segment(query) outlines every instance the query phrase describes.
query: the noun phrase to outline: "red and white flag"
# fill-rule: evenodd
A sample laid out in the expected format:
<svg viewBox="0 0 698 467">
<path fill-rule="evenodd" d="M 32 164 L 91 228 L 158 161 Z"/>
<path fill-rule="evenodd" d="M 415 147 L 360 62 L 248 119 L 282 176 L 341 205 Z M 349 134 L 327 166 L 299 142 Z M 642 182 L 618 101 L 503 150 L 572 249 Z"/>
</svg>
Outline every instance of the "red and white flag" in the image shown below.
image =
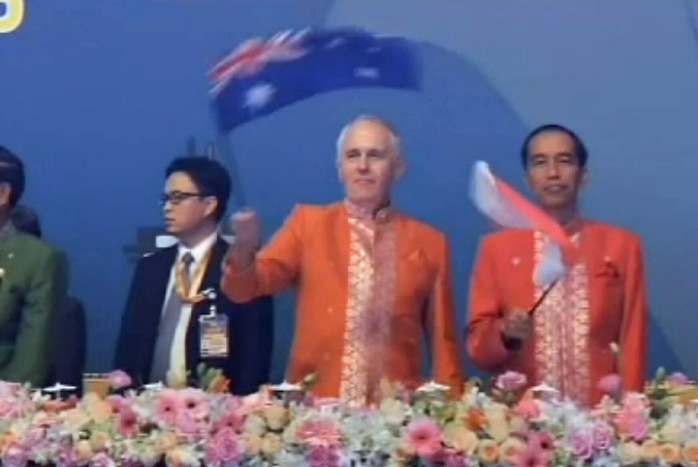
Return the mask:
<svg viewBox="0 0 698 467">
<path fill-rule="evenodd" d="M 561 278 L 566 272 L 566 265 L 571 263 L 574 256 L 575 246 L 560 224 L 538 207 L 503 181 L 493 175 L 487 163 L 478 160 L 473 168 L 470 191 L 471 197 L 477 208 L 486 216 L 499 226 L 505 228 L 516 228 L 536 230 L 544 234 L 548 239 L 542 253 L 542 259 L 534 271 L 534 282 L 539 286 L 547 286 Z"/>
</svg>

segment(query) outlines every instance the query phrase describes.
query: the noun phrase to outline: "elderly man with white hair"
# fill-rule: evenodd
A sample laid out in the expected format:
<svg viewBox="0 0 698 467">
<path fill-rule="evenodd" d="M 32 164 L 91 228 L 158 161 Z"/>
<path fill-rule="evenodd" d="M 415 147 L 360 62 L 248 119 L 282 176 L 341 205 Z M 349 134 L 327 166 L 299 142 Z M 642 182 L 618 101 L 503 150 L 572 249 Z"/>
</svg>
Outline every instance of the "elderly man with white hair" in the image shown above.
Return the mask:
<svg viewBox="0 0 698 467">
<path fill-rule="evenodd" d="M 375 401 L 381 380 L 400 383 L 412 390 L 424 383 L 422 339 L 426 333 L 432 349 L 432 377 L 435 382 L 448 386 L 456 396 L 461 390 L 463 377 L 451 284 L 450 249 L 446 236 L 437 229 L 396 210 L 391 204 L 390 194 L 394 182 L 402 176 L 406 168 L 397 134 L 387 123 L 375 117 L 361 116 L 344 127 L 338 139 L 337 167 L 347 196 L 343 201 L 324 206 L 298 205 L 270 242 L 260 250 L 261 229 L 256 213 L 250 209 L 236 213 L 231 220 L 236 237 L 225 262 L 221 288 L 232 301 L 245 302 L 266 294 L 274 294 L 295 285 L 297 294 L 295 336 L 287 372 L 289 381 L 296 382 L 313 373 L 318 378 L 313 390 L 320 397 L 339 397 L 357 406 Z"/>
</svg>

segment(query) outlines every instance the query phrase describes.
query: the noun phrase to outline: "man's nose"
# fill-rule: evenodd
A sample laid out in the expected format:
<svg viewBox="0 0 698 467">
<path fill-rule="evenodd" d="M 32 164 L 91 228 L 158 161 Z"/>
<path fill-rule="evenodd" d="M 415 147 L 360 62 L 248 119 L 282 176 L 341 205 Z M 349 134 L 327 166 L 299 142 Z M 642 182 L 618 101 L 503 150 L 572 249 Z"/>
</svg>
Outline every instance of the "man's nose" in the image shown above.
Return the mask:
<svg viewBox="0 0 698 467">
<path fill-rule="evenodd" d="M 549 162 L 547 165 L 546 170 L 546 174 L 548 178 L 555 178 L 559 177 L 559 171 L 558 164 L 554 162 Z"/>
<path fill-rule="evenodd" d="M 368 158 L 367 158 L 366 154 L 362 154 L 359 159 L 358 164 L 358 169 L 363 172 L 363 171 L 367 171 L 369 168 Z"/>
</svg>

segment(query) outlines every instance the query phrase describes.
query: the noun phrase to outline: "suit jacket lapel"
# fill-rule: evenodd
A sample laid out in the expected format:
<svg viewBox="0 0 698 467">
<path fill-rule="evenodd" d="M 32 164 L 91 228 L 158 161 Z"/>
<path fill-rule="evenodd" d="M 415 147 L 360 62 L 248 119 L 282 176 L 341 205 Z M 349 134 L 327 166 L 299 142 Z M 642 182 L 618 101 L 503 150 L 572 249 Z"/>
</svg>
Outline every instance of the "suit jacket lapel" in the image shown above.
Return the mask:
<svg viewBox="0 0 698 467">
<path fill-rule="evenodd" d="M 157 327 L 159 323 L 163 306 L 168 298 L 167 293 L 167 288 L 171 273 L 172 268 L 177 256 L 177 246 L 165 250 L 160 254 L 155 256 L 152 269 L 148 271 L 146 275 L 148 283 L 146 286 L 145 294 L 148 302 L 143 312 L 147 317 L 146 322 L 153 326 L 153 333 L 157 333 Z"/>
<path fill-rule="evenodd" d="M 205 300 L 192 307 L 186 339 L 186 353 L 187 369 L 192 377 L 195 377 L 196 367 L 200 361 L 200 324 L 199 320 L 202 315 L 208 314 L 211 306 L 211 300 Z M 215 304 L 219 304 L 222 298 L 219 285 L 221 278 L 221 265 L 229 244 L 219 237 L 213 247 L 213 249 L 202 280 L 198 292 L 208 289 L 213 289 L 216 294 Z M 222 312 L 220 306 L 217 306 L 217 311 Z M 229 325 L 231 316 L 229 316 Z"/>
</svg>

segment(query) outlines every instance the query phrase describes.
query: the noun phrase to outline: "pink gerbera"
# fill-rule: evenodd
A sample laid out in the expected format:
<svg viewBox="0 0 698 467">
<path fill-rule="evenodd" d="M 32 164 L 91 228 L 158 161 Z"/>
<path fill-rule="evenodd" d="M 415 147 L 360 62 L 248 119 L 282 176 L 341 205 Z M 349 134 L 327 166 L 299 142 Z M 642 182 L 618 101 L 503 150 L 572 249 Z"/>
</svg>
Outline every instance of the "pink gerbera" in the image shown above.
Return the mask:
<svg viewBox="0 0 698 467">
<path fill-rule="evenodd" d="M 118 417 L 118 431 L 122 436 L 129 437 L 135 437 L 139 432 L 139 423 L 137 414 L 130 406 L 124 405 L 119 412 Z"/>
<path fill-rule="evenodd" d="M 411 451 L 423 458 L 433 458 L 442 449 L 441 440 L 441 434 L 439 426 L 432 420 L 428 419 L 420 419 L 412 422 L 406 429 L 406 442 Z"/>
<path fill-rule="evenodd" d="M 183 404 L 181 396 L 177 391 L 170 389 L 164 389 L 159 395 L 156 407 L 156 416 L 159 422 L 165 423 L 170 425 L 174 424 Z"/>
</svg>

